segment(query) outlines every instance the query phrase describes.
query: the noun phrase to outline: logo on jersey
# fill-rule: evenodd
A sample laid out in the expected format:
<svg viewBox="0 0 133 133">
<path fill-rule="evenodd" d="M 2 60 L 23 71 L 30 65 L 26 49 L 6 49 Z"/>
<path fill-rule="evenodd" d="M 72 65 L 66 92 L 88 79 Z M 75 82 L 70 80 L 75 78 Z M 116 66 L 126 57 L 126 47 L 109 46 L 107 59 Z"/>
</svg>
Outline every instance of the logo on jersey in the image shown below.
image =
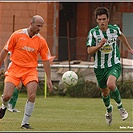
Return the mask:
<svg viewBox="0 0 133 133">
<path fill-rule="evenodd" d="M 26 38 L 20 38 L 20 40 L 26 40 Z"/>
<path fill-rule="evenodd" d="M 101 52 L 105 53 L 103 54 L 108 54 L 112 52 L 113 50 L 112 46 L 110 45 L 105 45 L 101 48 Z"/>
<path fill-rule="evenodd" d="M 27 46 L 25 46 L 21 48 L 24 50 L 30 52 L 34 52 L 36 50 L 32 48 Z"/>
<path fill-rule="evenodd" d="M 115 43 L 116 43 L 116 38 L 111 38 L 113 39 L 107 40 L 107 41 L 100 50 L 102 52 L 105 54 L 108 54 L 112 52 L 113 50 L 112 44 Z M 100 39 L 99 43 L 101 41 Z"/>
</svg>

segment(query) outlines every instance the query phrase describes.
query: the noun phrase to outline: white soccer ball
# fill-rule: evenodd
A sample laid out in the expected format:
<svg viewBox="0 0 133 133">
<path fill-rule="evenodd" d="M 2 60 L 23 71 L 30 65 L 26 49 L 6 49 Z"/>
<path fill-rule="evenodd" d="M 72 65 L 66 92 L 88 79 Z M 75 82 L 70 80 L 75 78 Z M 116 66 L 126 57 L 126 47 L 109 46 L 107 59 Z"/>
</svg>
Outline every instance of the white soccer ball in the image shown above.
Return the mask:
<svg viewBox="0 0 133 133">
<path fill-rule="evenodd" d="M 62 76 L 62 82 L 63 82 L 65 86 L 70 87 L 72 87 L 76 85 L 78 81 L 78 75 L 73 71 L 66 71 Z"/>
</svg>

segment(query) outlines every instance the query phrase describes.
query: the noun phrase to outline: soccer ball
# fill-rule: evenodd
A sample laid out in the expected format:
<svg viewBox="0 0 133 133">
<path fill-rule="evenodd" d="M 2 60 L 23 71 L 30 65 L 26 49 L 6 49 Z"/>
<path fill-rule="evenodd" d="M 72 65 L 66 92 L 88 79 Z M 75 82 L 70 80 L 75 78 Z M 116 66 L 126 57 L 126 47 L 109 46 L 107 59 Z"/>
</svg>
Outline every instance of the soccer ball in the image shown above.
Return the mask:
<svg viewBox="0 0 133 133">
<path fill-rule="evenodd" d="M 62 80 L 65 86 L 70 87 L 72 87 L 76 85 L 78 81 L 78 75 L 73 71 L 66 71 L 62 76 Z"/>
</svg>

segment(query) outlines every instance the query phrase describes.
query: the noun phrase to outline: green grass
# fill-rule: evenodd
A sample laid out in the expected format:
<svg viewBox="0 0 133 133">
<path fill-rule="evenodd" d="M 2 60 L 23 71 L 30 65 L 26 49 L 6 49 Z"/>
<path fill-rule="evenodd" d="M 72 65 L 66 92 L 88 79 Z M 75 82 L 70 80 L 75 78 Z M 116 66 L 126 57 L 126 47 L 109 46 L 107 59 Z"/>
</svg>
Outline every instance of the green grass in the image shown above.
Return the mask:
<svg viewBox="0 0 133 133">
<path fill-rule="evenodd" d="M 108 126 L 105 121 L 105 108 L 101 98 L 78 98 L 56 97 L 47 97 L 46 99 L 43 97 L 37 97 L 35 107 L 29 122 L 30 124 L 34 129 L 28 130 L 29 131 L 41 131 L 45 132 L 56 131 L 67 131 L 65 132 L 72 131 L 84 131 L 88 132 L 93 131 L 103 131 L 108 131 L 133 132 L 133 119 L 132 114 L 133 114 L 132 105 L 132 99 L 121 99 L 123 100 L 123 104 L 127 111 L 128 111 L 129 115 L 128 119 L 126 121 L 122 121 L 122 120 L 116 107 L 116 103 L 111 98 L 111 102 L 114 107 L 113 112 L 113 121 L 111 126 Z M 23 116 L 24 106 L 26 101 L 26 97 L 22 97 L 20 94 L 20 96 L 17 103 L 16 108 L 22 112 L 18 113 L 12 113 L 8 111 L 7 110 L 4 118 L 0 120 L 0 131 L 18 131 L 20 132 L 25 131 L 23 132 L 28 131 L 20 128 L 21 123 Z"/>
</svg>

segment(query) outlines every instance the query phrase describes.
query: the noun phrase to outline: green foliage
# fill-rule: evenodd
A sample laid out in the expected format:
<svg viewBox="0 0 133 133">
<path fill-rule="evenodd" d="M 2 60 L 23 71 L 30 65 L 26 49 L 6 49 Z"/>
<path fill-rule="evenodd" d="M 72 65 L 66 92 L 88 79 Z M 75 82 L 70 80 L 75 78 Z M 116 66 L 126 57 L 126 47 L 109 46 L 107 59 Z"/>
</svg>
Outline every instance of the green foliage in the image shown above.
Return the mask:
<svg viewBox="0 0 133 133">
<path fill-rule="evenodd" d="M 37 91 L 37 93 L 35 94 L 40 95 L 44 95 L 44 83 L 46 82 L 43 81 L 39 81 Z M 20 91 L 22 93 L 26 94 L 27 93 L 26 88 L 23 84 L 22 87 Z"/>
<path fill-rule="evenodd" d="M 98 83 L 96 83 L 92 81 L 85 80 L 83 76 L 79 75 L 78 74 L 79 79 L 78 84 L 73 87 L 71 87 L 66 89 L 65 85 L 63 90 L 63 88 L 62 87 L 61 91 L 56 83 L 56 93 L 53 93 L 53 95 L 67 96 L 71 97 L 84 98 L 97 98 L 101 97 L 101 93 L 99 88 L 97 84 Z M 123 81 L 117 81 L 116 84 L 120 92 L 121 96 L 121 98 L 133 98 L 133 81 L 131 80 L 125 80 Z"/>
<path fill-rule="evenodd" d="M 133 98 L 133 81 L 129 80 L 125 80 L 124 82 L 120 81 L 117 81 L 116 85 L 117 85 L 121 95 L 121 98 Z"/>
<path fill-rule="evenodd" d="M 65 96 L 77 98 L 99 98 L 101 97 L 101 93 L 99 88 L 97 84 L 98 83 L 96 83 L 92 81 L 85 80 L 84 77 L 79 74 L 78 75 L 79 79 L 77 84 L 73 87 L 68 87 L 70 88 L 65 87 L 63 83 L 61 84 L 58 83 L 60 82 L 53 82 L 53 92 L 49 92 L 47 88 L 46 92 L 47 90 L 47 96 Z M 116 84 L 120 92 L 121 96 L 121 98 L 133 98 L 133 81 L 131 80 L 125 80 L 123 81 L 117 81 Z M 40 80 L 38 84 L 37 95 L 43 96 L 44 94 L 44 88 L 45 82 Z M 3 80 L 4 82 L 4 77 L 2 74 L 0 77 L 0 92 L 2 95 L 4 86 Z M 27 94 L 25 86 L 22 86 L 21 91 L 21 93 Z"/>
<path fill-rule="evenodd" d="M 67 94 L 68 95 L 72 97 L 84 97 L 88 98 L 86 97 L 90 98 L 95 97 L 95 98 L 99 98 L 100 96 L 100 92 L 98 87 L 96 83 L 92 81 L 88 81 L 88 80 L 85 81 L 83 77 L 79 76 L 79 80 L 76 86 L 69 88 L 68 87 Z"/>
<path fill-rule="evenodd" d="M 45 82 L 40 82 L 39 80 L 37 91 L 37 95 L 44 95 L 44 86 Z"/>
</svg>

